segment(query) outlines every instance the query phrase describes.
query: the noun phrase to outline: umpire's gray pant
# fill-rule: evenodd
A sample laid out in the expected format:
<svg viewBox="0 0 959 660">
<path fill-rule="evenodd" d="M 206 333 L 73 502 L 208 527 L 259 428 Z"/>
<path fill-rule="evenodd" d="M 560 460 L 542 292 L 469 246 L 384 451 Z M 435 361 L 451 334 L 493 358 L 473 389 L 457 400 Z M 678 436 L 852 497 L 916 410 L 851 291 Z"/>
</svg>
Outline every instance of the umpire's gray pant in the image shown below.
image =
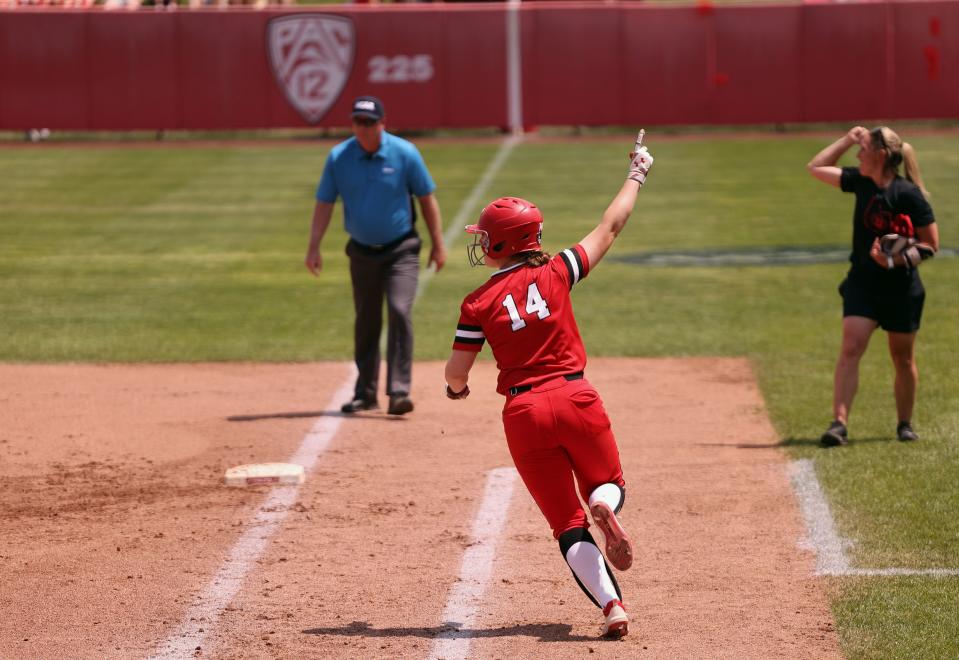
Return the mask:
<svg viewBox="0 0 959 660">
<path fill-rule="evenodd" d="M 380 356 L 379 339 L 381 334 L 383 298 L 385 294 L 388 311 L 387 354 L 387 396 L 408 395 L 411 389 L 411 376 L 413 353 L 412 309 L 417 287 L 421 241 L 417 235 L 413 234 L 393 246 L 380 250 L 362 245 L 352 240 L 347 244 L 346 253 L 350 259 L 350 267 L 356 316 L 354 332 L 355 346 L 355 360 L 358 371 L 354 398 L 373 402 L 377 397 Z"/>
</svg>

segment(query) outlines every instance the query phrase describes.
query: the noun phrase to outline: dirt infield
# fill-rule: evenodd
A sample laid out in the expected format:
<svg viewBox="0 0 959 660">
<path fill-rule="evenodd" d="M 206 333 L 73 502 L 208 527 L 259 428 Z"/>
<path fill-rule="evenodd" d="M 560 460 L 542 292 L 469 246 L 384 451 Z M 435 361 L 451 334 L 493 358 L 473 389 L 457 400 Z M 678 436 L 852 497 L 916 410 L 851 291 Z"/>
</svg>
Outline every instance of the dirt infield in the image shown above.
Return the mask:
<svg viewBox="0 0 959 660">
<path fill-rule="evenodd" d="M 223 470 L 238 463 L 289 460 L 352 371 L 343 362 L 305 365 L 0 366 L 0 535 L 0 657 L 146 657 L 170 637 L 265 499 L 267 487 L 240 489 L 221 486 Z M 814 558 L 797 545 L 804 533 L 779 448 L 747 362 L 733 359 L 592 360 L 586 374 L 602 393 L 620 443 L 628 493 L 623 519 L 639 546 L 633 569 L 618 576 L 631 617 L 630 635 L 620 643 L 596 640 L 601 616 L 574 584 L 544 521 L 519 483 L 476 620 L 459 634 L 469 640 L 469 657 L 624 658 L 840 657 L 823 586 L 813 575 Z M 489 469 L 511 465 L 502 435 L 492 364 L 478 364 L 469 401 L 451 402 L 442 397 L 442 364 L 422 363 L 414 371 L 416 411 L 406 419 L 372 412 L 344 419 L 279 527 L 219 620 L 187 622 L 207 635 L 196 657 L 426 658 L 436 636 L 452 628 L 441 616 L 456 580 Z"/>
</svg>

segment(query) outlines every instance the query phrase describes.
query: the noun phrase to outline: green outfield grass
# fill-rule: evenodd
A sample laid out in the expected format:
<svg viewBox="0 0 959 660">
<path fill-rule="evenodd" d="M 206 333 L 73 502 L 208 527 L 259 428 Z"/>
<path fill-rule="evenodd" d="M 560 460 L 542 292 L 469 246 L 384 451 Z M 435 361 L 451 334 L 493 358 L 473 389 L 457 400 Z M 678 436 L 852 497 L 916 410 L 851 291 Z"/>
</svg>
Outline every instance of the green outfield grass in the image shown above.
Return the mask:
<svg viewBox="0 0 959 660">
<path fill-rule="evenodd" d="M 846 449 L 820 450 L 817 439 L 830 417 L 832 371 L 840 337 L 840 299 L 835 289 L 847 266 L 839 262 L 793 265 L 654 267 L 628 263 L 629 257 L 676 251 L 753 250 L 796 247 L 841 250 L 849 245 L 852 197 L 811 180 L 803 166 L 830 138 L 795 135 L 740 139 L 727 135 L 658 141 L 653 130 L 646 139 L 657 161 L 633 218 L 608 259 L 573 295 L 581 328 L 591 356 L 748 356 L 753 362 L 778 435 L 791 456 L 813 458 L 843 535 L 855 541 L 849 557 L 859 567 L 959 568 L 959 471 L 956 444 L 959 426 L 959 258 L 941 258 L 922 266 L 929 296 L 917 353 L 923 380 L 915 420 L 924 439 L 910 446 L 893 441 L 892 371 L 882 334 L 877 335 L 863 365 L 861 386 L 850 427 L 854 442 Z M 186 145 L 6 147 L 0 152 L 0 360 L 9 362 L 267 360 L 271 362 L 351 358 L 352 305 L 339 218 L 324 244 L 325 271 L 317 281 L 302 266 L 315 184 L 331 142 L 299 142 L 294 145 L 192 147 Z M 833 608 L 848 657 L 959 657 L 959 578 L 842 578 L 830 580 Z M 546 215 L 544 242 L 552 252 L 569 246 L 591 230 L 623 179 L 630 135 L 621 144 L 606 137 L 562 142 L 532 142 L 518 147 L 486 196 L 517 195 L 535 199 Z M 466 265 L 464 237 L 452 246 L 448 268 L 431 280 L 415 311 L 418 359 L 444 359 L 448 352 L 461 298 L 488 275 Z M 959 135 L 915 136 L 905 135 L 917 147 L 946 248 L 959 248 Z M 497 150 L 497 144 L 423 141 L 421 148 L 439 185 L 438 197 L 449 223 Z"/>
</svg>

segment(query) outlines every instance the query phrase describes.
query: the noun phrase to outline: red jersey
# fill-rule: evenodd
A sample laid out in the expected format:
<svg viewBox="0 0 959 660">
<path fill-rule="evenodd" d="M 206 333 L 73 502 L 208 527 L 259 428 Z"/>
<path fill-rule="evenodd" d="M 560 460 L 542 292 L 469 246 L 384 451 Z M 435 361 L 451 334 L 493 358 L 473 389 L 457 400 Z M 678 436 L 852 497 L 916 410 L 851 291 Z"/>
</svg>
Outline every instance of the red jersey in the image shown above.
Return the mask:
<svg viewBox="0 0 959 660">
<path fill-rule="evenodd" d="M 537 384 L 558 376 L 584 371 L 586 363 L 586 353 L 574 318 L 570 296 L 571 287 L 589 274 L 588 256 L 579 244 L 556 255 L 543 267 L 530 267 L 523 263 L 495 272 L 488 281 L 464 299 L 453 345 L 456 350 L 479 352 L 485 342 L 489 342 L 499 370 L 497 391 L 505 395 L 510 387 Z"/>
</svg>

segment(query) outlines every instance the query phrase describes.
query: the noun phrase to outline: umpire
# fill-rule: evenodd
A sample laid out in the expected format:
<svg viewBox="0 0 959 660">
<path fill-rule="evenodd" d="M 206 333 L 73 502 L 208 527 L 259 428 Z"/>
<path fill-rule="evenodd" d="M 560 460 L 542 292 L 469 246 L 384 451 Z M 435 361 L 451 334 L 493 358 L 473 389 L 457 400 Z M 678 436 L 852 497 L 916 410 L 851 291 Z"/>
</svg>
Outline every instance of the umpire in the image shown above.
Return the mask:
<svg viewBox="0 0 959 660">
<path fill-rule="evenodd" d="M 353 137 L 335 146 L 329 154 L 316 193 L 316 201 L 305 265 L 317 277 L 322 269 L 321 242 L 330 222 L 336 198 L 343 198 L 345 228 L 350 237 L 345 250 L 349 258 L 355 310 L 354 347 L 358 373 L 353 400 L 341 406 L 344 413 L 376 409 L 380 358 L 379 339 L 381 333 L 383 299 L 385 294 L 388 309 L 387 376 L 388 414 L 403 415 L 414 410 L 410 397 L 413 350 L 412 308 L 417 287 L 421 241 L 416 231 L 413 197 L 417 198 L 432 244 L 429 261 L 439 272 L 446 260 L 439 206 L 434 195 L 435 185 L 417 148 L 410 142 L 385 131 L 383 103 L 374 96 L 360 96 L 353 102 L 351 114 Z"/>
</svg>

